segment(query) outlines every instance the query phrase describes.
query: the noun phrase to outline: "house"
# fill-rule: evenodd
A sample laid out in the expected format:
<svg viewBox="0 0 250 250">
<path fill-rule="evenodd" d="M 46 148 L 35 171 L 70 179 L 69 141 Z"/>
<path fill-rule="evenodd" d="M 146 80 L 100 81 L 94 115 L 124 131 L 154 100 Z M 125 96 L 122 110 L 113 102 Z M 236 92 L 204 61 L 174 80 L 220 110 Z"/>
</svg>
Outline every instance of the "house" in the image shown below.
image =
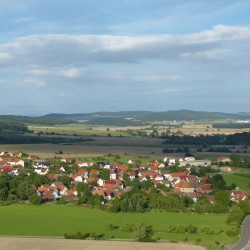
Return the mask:
<svg viewBox="0 0 250 250">
<path fill-rule="evenodd" d="M 129 166 L 128 166 L 124 164 L 116 164 L 112 165 L 115 166 L 113 167 L 119 170 L 124 171 L 128 170 Z"/>
<path fill-rule="evenodd" d="M 63 197 L 66 196 L 77 196 L 78 192 L 77 191 L 73 189 L 68 189 L 70 190 L 66 190 L 65 195 L 64 193 Z"/>
<path fill-rule="evenodd" d="M 222 173 L 223 172 L 227 173 L 232 171 L 232 168 L 228 166 L 221 166 L 223 167 L 219 167 L 219 169 Z"/>
<path fill-rule="evenodd" d="M 47 175 L 47 177 L 50 181 L 55 180 L 57 180 L 60 175 L 61 174 L 55 174 L 51 173 Z"/>
<path fill-rule="evenodd" d="M 70 163 L 71 163 L 71 159 L 69 158 L 63 158 L 62 157 L 61 162 Z"/>
<path fill-rule="evenodd" d="M 14 166 L 19 166 L 17 165 L 24 167 L 25 164 L 24 161 L 18 158 L 10 158 L 6 161 L 11 165 Z"/>
<path fill-rule="evenodd" d="M 199 177 L 192 175 L 188 175 L 190 176 L 187 176 L 185 180 L 189 182 L 198 182 L 199 181 Z"/>
<path fill-rule="evenodd" d="M 103 186 L 104 184 L 104 179 L 103 181 L 100 177 L 97 182 L 97 183 L 99 186 Z"/>
<path fill-rule="evenodd" d="M 160 170 L 160 172 L 159 173 L 164 176 L 165 179 L 169 179 L 170 178 L 170 174 L 169 170 Z"/>
<path fill-rule="evenodd" d="M 35 155 L 29 155 L 27 159 L 31 160 L 35 161 L 33 160 L 39 159 L 39 157 Z"/>
<path fill-rule="evenodd" d="M 82 175 L 84 178 L 88 178 L 88 170 L 87 170 L 83 168 L 82 168 L 78 170 L 78 173 Z"/>
<path fill-rule="evenodd" d="M 109 201 L 110 199 L 111 201 L 112 195 L 113 192 L 110 190 L 106 190 L 102 188 L 98 187 L 96 187 L 91 191 L 93 195 L 97 195 L 103 197 L 104 199 Z"/>
<path fill-rule="evenodd" d="M 197 192 L 199 192 L 203 194 L 208 194 L 212 192 L 213 190 L 213 188 L 211 184 L 200 184 L 197 189 Z"/>
<path fill-rule="evenodd" d="M 57 171 L 65 172 L 65 168 L 62 166 L 58 166 L 54 169 Z"/>
<path fill-rule="evenodd" d="M 89 173 L 90 178 L 91 177 L 95 177 L 99 175 L 100 173 L 100 171 L 95 169 L 91 169 Z"/>
<path fill-rule="evenodd" d="M 196 160 L 195 157 L 185 157 L 184 160 L 188 162 L 189 161 L 195 161 Z"/>
<path fill-rule="evenodd" d="M 191 183 L 184 180 L 182 180 L 176 184 L 174 188 L 174 192 L 179 193 L 179 192 L 184 193 L 193 193 L 195 190 L 193 186 L 192 187 Z"/>
<path fill-rule="evenodd" d="M 135 172 L 126 172 L 124 173 L 123 172 L 123 176 L 125 174 L 125 175 L 129 175 L 128 176 L 131 181 L 136 178 L 136 176 Z"/>
<path fill-rule="evenodd" d="M 57 188 L 55 186 L 43 185 L 39 187 L 38 187 L 37 191 L 37 195 L 41 197 L 42 199 L 47 200 L 51 200 L 51 199 L 55 200 L 61 197 L 58 194 Z"/>
<path fill-rule="evenodd" d="M 158 166 L 154 165 L 150 166 L 147 168 L 151 171 L 155 171 L 154 172 L 158 173 L 159 169 L 158 170 Z"/>
<path fill-rule="evenodd" d="M 180 166 L 185 166 L 187 165 L 192 166 L 196 167 L 194 166 L 202 166 L 207 167 L 205 166 L 210 166 L 212 162 L 211 160 L 206 160 L 207 159 L 203 160 L 198 160 L 190 161 L 192 160 L 188 161 L 184 161 L 180 162 Z"/>
<path fill-rule="evenodd" d="M 231 159 L 229 157 L 225 156 L 221 156 L 217 158 L 217 162 L 230 163 L 231 161 Z"/>
<path fill-rule="evenodd" d="M 87 162 L 77 161 L 76 160 L 75 164 L 80 167 L 88 167 L 88 163 Z"/>
<path fill-rule="evenodd" d="M 3 156 L 7 153 L 5 151 L 1 151 L 0 149 L 0 156 Z"/>
<path fill-rule="evenodd" d="M 148 165 L 154 165 L 159 163 L 158 160 L 152 160 L 148 162 Z"/>
<path fill-rule="evenodd" d="M 154 172 L 156 171 L 143 171 L 138 174 L 138 175 L 141 180 L 144 178 L 149 177 L 150 179 L 154 179 L 155 175 L 156 176 L 158 175 Z"/>
<path fill-rule="evenodd" d="M 84 178 L 82 174 L 78 172 L 78 173 L 73 174 L 71 177 L 71 179 L 75 181 L 76 182 L 83 182 Z"/>
<path fill-rule="evenodd" d="M 128 161 L 128 164 L 134 164 L 134 163 L 130 158 Z"/>
<path fill-rule="evenodd" d="M 165 157 L 163 161 L 166 163 L 168 163 L 168 165 L 173 165 L 177 162 L 176 161 L 175 157 L 171 156 L 167 156 L 169 157 Z"/>
<path fill-rule="evenodd" d="M 44 175 L 48 174 L 49 170 L 48 168 L 44 168 L 42 169 L 41 170 L 40 175 Z"/>
<path fill-rule="evenodd" d="M 193 193 L 189 192 L 186 192 L 188 193 L 181 193 L 180 196 L 186 196 L 192 199 L 193 202 L 196 203 L 198 199 L 198 196 L 196 192 L 191 192 Z"/>
<path fill-rule="evenodd" d="M 16 152 L 10 153 L 10 156 L 15 157 L 21 157 L 23 153 L 19 151 L 20 152 Z"/>
<path fill-rule="evenodd" d="M 250 197 L 250 191 L 232 191 L 231 194 L 231 200 L 238 203 L 238 202 L 246 200 L 249 195 Z"/>
<path fill-rule="evenodd" d="M 113 170 L 111 170 L 110 173 L 110 180 L 113 180 L 117 178 L 117 175 L 115 171 Z"/>
<path fill-rule="evenodd" d="M 157 174 L 154 178 L 154 180 L 159 181 L 163 181 L 164 179 L 164 178 L 161 174 Z"/>
<path fill-rule="evenodd" d="M 174 178 L 178 178 L 182 180 L 186 179 L 188 176 L 190 172 L 191 171 L 186 170 L 182 172 L 178 172 L 170 173 L 169 175 L 169 179 L 170 181 L 174 179 Z"/>
<path fill-rule="evenodd" d="M 67 190 L 67 186 L 66 188 L 62 182 L 55 182 L 50 186 L 52 186 L 56 187 L 59 192 L 60 195 L 64 195 Z"/>
<path fill-rule="evenodd" d="M 85 183 L 89 184 L 94 182 L 98 183 L 99 178 L 95 177 L 93 178 L 87 178 L 84 180 L 84 184 Z"/>
<path fill-rule="evenodd" d="M 14 169 L 12 165 L 4 165 L 6 166 L 2 167 L 2 171 L 6 173 L 11 173 Z"/>
</svg>

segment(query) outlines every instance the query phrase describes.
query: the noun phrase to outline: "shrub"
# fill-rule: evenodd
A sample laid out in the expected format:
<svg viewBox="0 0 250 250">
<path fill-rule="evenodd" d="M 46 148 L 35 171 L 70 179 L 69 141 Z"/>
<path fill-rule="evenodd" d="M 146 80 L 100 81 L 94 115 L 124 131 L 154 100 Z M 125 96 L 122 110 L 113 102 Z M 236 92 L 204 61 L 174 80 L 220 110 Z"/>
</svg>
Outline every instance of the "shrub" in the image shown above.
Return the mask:
<svg viewBox="0 0 250 250">
<path fill-rule="evenodd" d="M 213 234 L 214 232 L 211 228 L 206 225 L 205 225 L 200 228 L 200 232 L 206 234 Z"/>
<path fill-rule="evenodd" d="M 194 226 L 190 224 L 191 225 L 186 226 L 186 232 L 188 233 L 195 234 L 197 231 L 197 227 Z"/>
<path fill-rule="evenodd" d="M 177 225 L 176 230 L 177 233 L 185 233 L 186 231 L 186 227 L 183 225 Z"/>
<path fill-rule="evenodd" d="M 60 205 L 66 205 L 68 203 L 62 198 L 61 198 L 57 200 L 57 204 Z"/>
<path fill-rule="evenodd" d="M 42 202 L 42 198 L 39 196 L 35 194 L 33 195 L 29 198 L 29 202 L 33 204 L 34 205 L 40 205 Z"/>
<path fill-rule="evenodd" d="M 236 236 L 239 232 L 239 225 L 236 223 L 231 223 L 231 224 L 230 228 L 226 231 L 226 234 L 231 237 L 232 236 Z"/>
</svg>

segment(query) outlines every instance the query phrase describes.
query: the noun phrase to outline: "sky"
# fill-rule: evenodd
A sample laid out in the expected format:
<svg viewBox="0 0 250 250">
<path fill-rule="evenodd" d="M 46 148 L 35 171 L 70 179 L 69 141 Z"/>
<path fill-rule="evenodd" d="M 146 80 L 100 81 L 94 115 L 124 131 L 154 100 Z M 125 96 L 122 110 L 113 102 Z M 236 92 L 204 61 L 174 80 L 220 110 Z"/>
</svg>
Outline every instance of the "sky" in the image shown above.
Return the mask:
<svg viewBox="0 0 250 250">
<path fill-rule="evenodd" d="M 235 113 L 240 112 L 250 112 L 250 0 L 126 0 L 122 1 L 108 0 L 0 0 L 0 114 L 27 115 L 42 115 L 50 113 L 82 113 L 100 111 L 130 111 L 134 110 L 163 111 L 184 109 Z"/>
</svg>

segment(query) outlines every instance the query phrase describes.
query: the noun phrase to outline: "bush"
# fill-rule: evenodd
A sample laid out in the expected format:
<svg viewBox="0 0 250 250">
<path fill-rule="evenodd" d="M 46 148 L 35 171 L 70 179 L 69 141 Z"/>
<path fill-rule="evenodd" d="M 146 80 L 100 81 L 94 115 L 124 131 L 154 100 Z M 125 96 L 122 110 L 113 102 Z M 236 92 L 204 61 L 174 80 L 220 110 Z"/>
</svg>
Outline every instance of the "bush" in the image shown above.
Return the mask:
<svg viewBox="0 0 250 250">
<path fill-rule="evenodd" d="M 232 222 L 230 228 L 226 231 L 226 235 L 231 236 L 229 237 L 233 236 L 236 236 L 239 232 L 240 227 L 239 226 L 238 224 L 234 222 L 233 224 Z"/>
<path fill-rule="evenodd" d="M 177 233 L 185 233 L 186 231 L 186 227 L 183 225 L 177 225 L 176 230 Z"/>
<path fill-rule="evenodd" d="M 65 239 L 77 239 L 82 240 L 87 238 L 88 236 L 89 238 L 89 233 L 85 234 L 84 234 L 80 231 L 76 232 L 78 233 L 73 234 L 69 234 L 65 233 L 64 236 Z"/>
<path fill-rule="evenodd" d="M 125 231 L 132 232 L 134 229 L 135 226 L 132 222 L 131 224 L 127 224 L 123 227 L 123 231 Z"/>
<path fill-rule="evenodd" d="M 242 210 L 238 207 L 234 206 L 230 211 L 229 215 L 226 220 L 227 224 L 230 224 L 235 223 L 239 225 L 241 224 L 244 218 L 244 214 Z"/>
<path fill-rule="evenodd" d="M 213 234 L 214 232 L 211 228 L 206 225 L 205 225 L 200 228 L 200 232 L 206 234 Z"/>
<path fill-rule="evenodd" d="M 186 232 L 188 233 L 195 234 L 197 231 L 197 227 L 194 226 L 190 224 L 191 225 L 186 226 Z"/>
<path fill-rule="evenodd" d="M 35 194 L 33 195 L 29 198 L 29 202 L 33 204 L 34 205 L 40 205 L 42 202 L 42 198 L 39 196 Z"/>
<path fill-rule="evenodd" d="M 62 198 L 61 198 L 57 200 L 57 204 L 60 205 L 66 205 L 68 203 Z"/>
</svg>

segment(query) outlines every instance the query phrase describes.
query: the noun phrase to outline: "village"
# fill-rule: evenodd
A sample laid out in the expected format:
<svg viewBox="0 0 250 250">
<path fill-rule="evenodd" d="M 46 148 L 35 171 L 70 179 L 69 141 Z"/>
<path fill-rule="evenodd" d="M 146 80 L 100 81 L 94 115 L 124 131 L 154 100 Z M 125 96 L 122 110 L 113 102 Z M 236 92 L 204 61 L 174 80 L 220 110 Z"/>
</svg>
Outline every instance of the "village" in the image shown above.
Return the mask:
<svg viewBox="0 0 250 250">
<path fill-rule="evenodd" d="M 233 171 L 230 166 L 231 158 L 224 156 L 218 157 L 215 163 L 210 160 L 196 160 L 195 157 L 184 157 L 178 158 L 171 156 L 167 156 L 161 160 L 151 159 L 147 162 L 139 163 L 129 159 L 127 163 L 102 161 L 86 161 L 60 157 L 56 158 L 57 165 L 53 160 L 45 159 L 47 160 L 40 159 L 36 156 L 20 152 L 11 153 L 2 151 L 0 154 L 0 176 L 6 174 L 14 176 L 18 176 L 22 174 L 27 175 L 33 174 L 43 176 L 47 181 L 39 186 L 32 184 L 31 188 L 35 191 L 36 195 L 42 198 L 43 202 L 52 201 L 56 201 L 61 198 L 66 202 L 71 202 L 79 199 L 77 186 L 80 182 L 86 184 L 92 195 L 99 196 L 103 204 L 109 201 L 120 197 L 122 194 L 130 192 L 131 188 L 130 183 L 136 180 L 141 183 L 148 182 L 164 196 L 171 194 L 176 194 L 182 197 L 190 197 L 195 204 L 201 196 L 206 196 L 211 204 L 215 204 L 213 183 L 209 182 L 209 173 L 203 176 L 199 176 L 199 168 L 206 168 L 211 169 L 216 173 L 227 173 Z M 239 202 L 246 199 L 250 195 L 250 191 L 242 191 L 237 187 L 230 189 L 231 202 Z"/>
</svg>

